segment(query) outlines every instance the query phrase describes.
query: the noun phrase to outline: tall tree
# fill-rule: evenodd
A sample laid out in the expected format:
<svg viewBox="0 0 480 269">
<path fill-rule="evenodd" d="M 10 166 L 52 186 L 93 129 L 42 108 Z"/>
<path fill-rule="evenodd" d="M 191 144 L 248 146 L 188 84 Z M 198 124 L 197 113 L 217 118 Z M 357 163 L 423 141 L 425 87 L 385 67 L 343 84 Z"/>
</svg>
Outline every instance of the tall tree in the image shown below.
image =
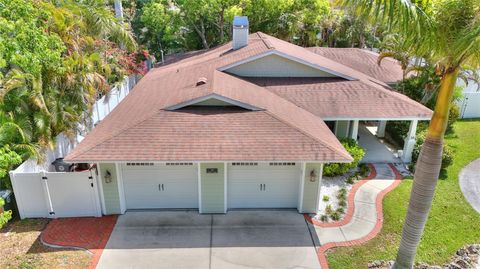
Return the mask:
<svg viewBox="0 0 480 269">
<path fill-rule="evenodd" d="M 437 75 L 441 78 L 433 116 L 430 122 L 425 141 L 423 145 L 417 162 L 407 215 L 403 229 L 403 233 L 396 260 L 393 269 L 408 269 L 413 268 L 415 255 L 428 217 L 441 167 L 442 151 L 452 97 L 459 72 L 465 65 L 475 68 L 480 68 L 480 0 L 449 0 L 423 1 L 385 0 L 343 0 L 346 5 L 355 6 L 359 12 L 389 25 L 391 30 L 395 31 L 402 35 L 406 47 L 410 47 L 415 56 L 421 58 L 428 58 L 435 62 Z"/>
<path fill-rule="evenodd" d="M 0 130 L 0 146 L 9 145 L 15 150 L 22 144 L 31 144 L 40 149 L 51 148 L 55 142 L 55 138 L 59 133 L 74 134 L 79 122 L 84 120 L 98 94 L 105 94 L 109 88 L 108 84 L 117 82 L 125 73 L 126 64 L 119 62 L 126 52 L 112 55 L 111 51 L 117 51 L 120 43 L 131 49 L 135 48 L 136 44 L 128 29 L 115 17 L 102 0 L 94 0 L 76 1 L 72 0 L 52 1 L 0 0 L 0 110 L 13 128 Z M 16 130 L 18 134 L 23 134 L 20 141 L 14 136 L 8 136 L 11 130 Z"/>
</svg>

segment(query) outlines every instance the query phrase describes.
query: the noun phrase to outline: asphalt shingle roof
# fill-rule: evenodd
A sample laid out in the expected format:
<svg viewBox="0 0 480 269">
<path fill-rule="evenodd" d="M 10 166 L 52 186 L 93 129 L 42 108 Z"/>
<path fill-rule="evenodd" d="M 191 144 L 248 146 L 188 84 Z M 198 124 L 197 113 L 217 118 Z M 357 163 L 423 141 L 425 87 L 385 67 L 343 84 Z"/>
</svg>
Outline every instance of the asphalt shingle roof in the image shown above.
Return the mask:
<svg viewBox="0 0 480 269">
<path fill-rule="evenodd" d="M 322 115 L 351 115 L 352 108 L 349 104 L 358 102 L 378 105 L 376 111 L 386 110 L 385 115 L 415 115 L 432 113 L 428 109 L 402 95 L 391 92 L 386 84 L 349 67 L 305 49 L 261 33 L 250 34 L 248 46 L 235 50 L 231 50 L 231 43 L 183 58 L 152 70 L 138 83 L 132 91 L 65 159 L 72 162 L 87 161 L 190 161 L 255 160 L 324 161 L 349 162 L 351 158 L 322 120 Z M 309 86 L 294 84 L 299 79 L 284 80 L 284 85 L 263 87 L 258 81 L 251 81 L 217 70 L 235 63 L 274 52 L 318 67 L 343 77 L 325 82 L 314 82 Z M 260 109 L 255 111 L 229 107 L 187 107 L 171 111 L 170 107 L 213 94 Z M 368 113 L 367 107 L 356 113 Z M 320 92 L 329 94 L 318 96 Z"/>
</svg>

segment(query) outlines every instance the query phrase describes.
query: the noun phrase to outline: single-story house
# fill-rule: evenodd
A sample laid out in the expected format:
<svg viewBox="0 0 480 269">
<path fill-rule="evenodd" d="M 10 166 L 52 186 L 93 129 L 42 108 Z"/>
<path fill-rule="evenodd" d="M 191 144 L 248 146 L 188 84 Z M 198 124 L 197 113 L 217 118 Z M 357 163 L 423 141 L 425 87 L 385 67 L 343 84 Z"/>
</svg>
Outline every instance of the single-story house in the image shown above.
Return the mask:
<svg viewBox="0 0 480 269">
<path fill-rule="evenodd" d="M 403 154 L 406 162 L 415 142 L 415 130 L 417 121 L 431 119 L 432 111 L 407 97 L 392 90 L 389 85 L 401 78 L 401 71 L 396 61 L 388 60 L 381 66 L 376 64 L 376 53 L 356 49 L 303 48 L 260 32 L 248 34 L 248 20 L 244 17 L 236 17 L 233 27 L 233 41 L 222 46 L 193 54 L 153 69 L 138 83 L 134 89 L 64 160 L 74 163 L 97 163 L 100 178 L 99 193 L 103 214 L 120 214 L 132 209 L 164 209 L 187 208 L 198 209 L 200 213 L 226 213 L 229 209 L 252 208 L 296 208 L 300 212 L 312 213 L 317 211 L 323 164 L 335 162 L 351 162 L 352 158 L 337 139 L 344 137 L 358 138 L 359 121 L 380 121 L 378 137 L 388 120 L 408 120 L 412 123 Z"/>
</svg>

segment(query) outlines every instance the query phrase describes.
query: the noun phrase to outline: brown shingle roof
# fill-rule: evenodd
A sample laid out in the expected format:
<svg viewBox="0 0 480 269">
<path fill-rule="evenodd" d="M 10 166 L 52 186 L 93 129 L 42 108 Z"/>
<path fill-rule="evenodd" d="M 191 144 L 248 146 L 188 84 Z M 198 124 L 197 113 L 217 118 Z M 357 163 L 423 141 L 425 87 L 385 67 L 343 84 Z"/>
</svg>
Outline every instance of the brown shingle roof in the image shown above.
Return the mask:
<svg viewBox="0 0 480 269">
<path fill-rule="evenodd" d="M 383 118 L 394 119 L 409 119 L 413 118 L 428 119 L 431 117 L 431 110 L 401 94 L 387 89 L 382 90 L 367 84 L 359 80 L 351 81 L 335 78 L 276 78 L 250 77 L 245 79 L 265 88 L 320 117 L 325 120 L 332 119 L 353 119 L 379 119 Z"/>
<path fill-rule="evenodd" d="M 384 58 L 379 66 L 377 62 L 379 54 L 371 51 L 364 50 L 357 48 L 336 48 L 314 47 L 307 48 L 307 49 L 317 54 L 321 55 L 334 61 L 350 67 L 376 79 L 386 83 L 395 83 L 403 79 L 403 73 L 400 64 L 396 60 L 389 58 Z"/>
<path fill-rule="evenodd" d="M 159 110 L 154 116 L 119 134 L 112 139 L 106 140 L 85 153 L 75 157 L 74 161 L 128 161 L 132 160 L 153 161 L 191 161 L 204 160 L 235 161 L 282 160 L 288 161 L 307 160 L 332 160 L 332 150 L 326 145 L 286 123 L 276 118 L 266 111 L 250 111 L 235 107 L 198 107 L 192 106 L 173 111 Z M 345 161 L 346 157 L 340 157 L 339 161 Z"/>
<path fill-rule="evenodd" d="M 199 53 L 195 56 L 185 58 L 152 70 L 138 83 L 134 89 L 65 159 L 69 161 L 145 160 L 158 161 L 207 160 L 269 160 L 350 161 L 351 158 L 322 120 L 309 104 L 303 107 L 299 99 L 254 84 L 245 80 L 217 70 L 244 60 L 270 53 L 276 53 L 310 64 L 339 75 L 354 82 L 360 82 L 376 90 L 378 99 L 369 101 L 381 103 L 386 84 L 355 70 L 297 46 L 260 33 L 250 35 L 248 46 L 237 50 L 231 50 L 231 43 Z M 213 114 L 210 107 L 187 113 L 188 108 L 172 111 L 166 111 L 171 107 L 198 98 L 213 94 L 250 105 L 262 110 L 239 113 L 217 110 Z M 400 103 L 408 102 L 409 98 L 398 96 Z M 283 138 L 282 132 L 291 133 L 288 140 Z M 200 78 L 206 83 L 196 85 Z M 337 83 L 332 83 L 332 91 L 337 87 Z M 253 143 L 256 138 L 262 143 Z M 239 127 L 252 129 L 240 130 Z"/>
</svg>

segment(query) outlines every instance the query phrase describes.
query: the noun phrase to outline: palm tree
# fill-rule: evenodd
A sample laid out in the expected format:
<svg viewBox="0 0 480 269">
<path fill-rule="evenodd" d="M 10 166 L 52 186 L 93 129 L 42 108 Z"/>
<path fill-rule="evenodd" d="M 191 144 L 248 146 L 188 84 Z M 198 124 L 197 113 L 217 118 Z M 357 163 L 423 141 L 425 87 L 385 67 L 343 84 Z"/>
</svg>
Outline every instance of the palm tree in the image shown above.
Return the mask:
<svg viewBox="0 0 480 269">
<path fill-rule="evenodd" d="M 393 268 L 398 269 L 409 269 L 413 267 L 415 255 L 424 229 L 431 206 L 441 166 L 443 141 L 448 119 L 449 108 L 452 102 L 453 91 L 460 71 L 466 66 L 477 69 L 480 65 L 480 0 L 456 0 L 416 1 L 396 0 L 343 0 L 345 5 L 352 6 L 361 14 L 368 16 L 377 22 L 386 23 L 391 31 L 403 35 L 405 47 L 411 48 L 411 52 L 416 57 L 429 59 L 435 63 L 437 75 L 441 78 L 434 113 L 430 122 L 426 138 L 417 162 L 407 215 L 403 229 L 402 238 Z"/>
<path fill-rule="evenodd" d="M 36 148 L 44 150 L 54 146 L 56 136 L 61 133 L 73 137 L 79 122 L 85 120 L 99 92 L 105 94 L 110 87 L 107 82 L 112 73 L 112 69 L 116 69 L 117 77 L 122 77 L 126 72 L 124 67 L 119 64 L 116 58 L 109 55 L 105 51 L 118 48 L 121 43 L 128 49 L 136 49 L 136 44 L 133 36 L 124 23 L 118 20 L 108 8 L 103 0 L 87 0 L 83 1 L 67 0 L 55 1 L 35 2 L 35 6 L 51 16 L 44 17 L 49 19 L 42 21 L 45 32 L 52 33 L 60 38 L 66 50 L 62 52 L 61 68 L 51 69 L 45 67 L 37 74 L 31 74 L 17 66 L 9 63 L 0 71 L 0 111 L 5 111 L 9 118 L 8 123 L 0 132 L 0 145 L 4 143 L 21 146 L 27 149 L 26 145 L 30 144 Z M 29 138 L 5 142 L 12 130 L 23 131 Z M 42 156 L 37 149 L 33 155 L 38 157 Z M 15 123 L 19 128 L 13 129 Z M 17 149 L 15 145 L 12 149 Z"/>
</svg>

